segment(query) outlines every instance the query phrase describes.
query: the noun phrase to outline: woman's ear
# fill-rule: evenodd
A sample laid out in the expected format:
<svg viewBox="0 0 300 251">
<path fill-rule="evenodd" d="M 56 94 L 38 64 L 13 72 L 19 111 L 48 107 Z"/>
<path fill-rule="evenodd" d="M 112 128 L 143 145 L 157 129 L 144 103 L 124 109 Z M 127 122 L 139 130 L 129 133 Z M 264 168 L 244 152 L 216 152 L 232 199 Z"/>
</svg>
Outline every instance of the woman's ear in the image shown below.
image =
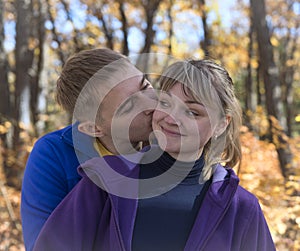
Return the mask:
<svg viewBox="0 0 300 251">
<path fill-rule="evenodd" d="M 226 115 L 224 119 L 222 119 L 216 129 L 214 134 L 216 138 L 217 137 L 218 137 L 225 131 L 231 120 L 231 116 L 227 115 Z"/>
<path fill-rule="evenodd" d="M 97 137 L 99 138 L 104 136 L 104 133 L 101 127 L 96 125 L 94 122 L 88 121 L 84 121 L 86 122 L 80 122 L 78 126 L 78 130 L 83 133 L 88 135 L 92 137 Z"/>
</svg>

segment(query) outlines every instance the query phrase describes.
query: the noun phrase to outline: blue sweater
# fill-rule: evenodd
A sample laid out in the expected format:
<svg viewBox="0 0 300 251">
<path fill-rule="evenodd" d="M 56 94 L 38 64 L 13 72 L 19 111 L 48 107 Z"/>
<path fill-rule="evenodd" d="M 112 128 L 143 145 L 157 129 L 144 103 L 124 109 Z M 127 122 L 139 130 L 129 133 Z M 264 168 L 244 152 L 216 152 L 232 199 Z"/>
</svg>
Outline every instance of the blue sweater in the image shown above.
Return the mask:
<svg viewBox="0 0 300 251">
<path fill-rule="evenodd" d="M 93 146 L 93 138 L 79 132 L 77 128 L 77 124 L 59 130 L 48 134 L 40 138 L 35 144 L 26 164 L 22 187 L 21 202 L 21 213 L 23 232 L 23 236 L 26 250 L 32 250 L 35 241 L 40 231 L 46 220 L 54 209 L 79 181 L 81 177 L 77 171 L 78 163 L 98 155 Z M 75 144 L 73 144 L 72 135 L 74 139 Z"/>
<path fill-rule="evenodd" d="M 141 165 L 139 177 L 143 179 L 155 177 L 164 173 L 172 168 L 170 175 L 184 178 L 180 183 L 170 190 L 164 193 L 154 197 L 139 200 L 133 235 L 132 246 L 133 251 L 143 250 L 144 251 L 156 249 L 156 251 L 165 250 L 179 251 L 183 250 L 204 197 L 210 182 L 203 183 L 199 184 L 200 175 L 204 165 L 204 155 L 195 162 L 177 162 L 168 154 L 165 151 L 156 161 Z"/>
</svg>

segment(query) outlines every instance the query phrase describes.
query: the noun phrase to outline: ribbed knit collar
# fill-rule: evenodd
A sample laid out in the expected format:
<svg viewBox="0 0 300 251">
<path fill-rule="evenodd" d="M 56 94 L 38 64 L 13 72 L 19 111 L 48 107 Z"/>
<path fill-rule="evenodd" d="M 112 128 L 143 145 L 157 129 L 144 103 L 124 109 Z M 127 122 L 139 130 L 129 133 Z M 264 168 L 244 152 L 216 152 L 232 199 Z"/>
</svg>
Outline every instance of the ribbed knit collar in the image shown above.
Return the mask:
<svg viewBox="0 0 300 251">
<path fill-rule="evenodd" d="M 192 162 L 179 161 L 175 159 L 166 152 L 163 152 L 160 148 L 156 148 L 149 151 L 151 152 L 146 153 L 146 158 L 152 161 L 147 161 L 144 167 L 148 169 L 148 171 L 152 169 L 153 171 L 153 176 L 158 175 L 163 173 L 169 170 L 170 175 L 179 176 L 185 176 L 185 177 L 182 183 L 190 183 L 199 182 L 199 177 L 201 173 L 205 163 L 204 157 L 203 155 L 198 159 Z M 161 156 L 157 158 L 158 159 L 151 156 Z M 142 167 L 143 169 L 143 164 Z"/>
</svg>

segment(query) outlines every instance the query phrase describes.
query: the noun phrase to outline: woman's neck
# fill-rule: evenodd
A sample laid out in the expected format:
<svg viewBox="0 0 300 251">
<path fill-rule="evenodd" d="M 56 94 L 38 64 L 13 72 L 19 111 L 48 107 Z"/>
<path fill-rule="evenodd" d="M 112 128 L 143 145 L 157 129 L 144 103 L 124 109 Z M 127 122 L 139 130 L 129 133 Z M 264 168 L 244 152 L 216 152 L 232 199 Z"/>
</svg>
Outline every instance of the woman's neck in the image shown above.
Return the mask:
<svg viewBox="0 0 300 251">
<path fill-rule="evenodd" d="M 203 148 L 196 152 L 186 152 L 188 153 L 183 152 L 177 153 L 167 152 L 170 156 L 177 160 L 184 162 L 189 162 L 194 161 L 198 159 L 199 159 L 202 154 L 203 150 Z"/>
</svg>

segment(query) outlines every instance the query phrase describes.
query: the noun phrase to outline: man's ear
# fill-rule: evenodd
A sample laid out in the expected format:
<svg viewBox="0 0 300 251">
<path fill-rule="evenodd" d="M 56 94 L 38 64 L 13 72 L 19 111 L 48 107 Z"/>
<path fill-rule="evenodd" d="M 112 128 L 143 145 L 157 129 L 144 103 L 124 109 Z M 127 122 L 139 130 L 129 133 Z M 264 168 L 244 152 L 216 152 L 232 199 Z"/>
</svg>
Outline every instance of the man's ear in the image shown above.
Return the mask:
<svg viewBox="0 0 300 251">
<path fill-rule="evenodd" d="M 78 126 L 78 130 L 83 133 L 93 137 L 100 137 L 104 136 L 104 135 L 103 131 L 101 127 L 96 125 L 94 122 L 88 121 L 84 121 L 86 122 L 80 122 Z"/>
</svg>

